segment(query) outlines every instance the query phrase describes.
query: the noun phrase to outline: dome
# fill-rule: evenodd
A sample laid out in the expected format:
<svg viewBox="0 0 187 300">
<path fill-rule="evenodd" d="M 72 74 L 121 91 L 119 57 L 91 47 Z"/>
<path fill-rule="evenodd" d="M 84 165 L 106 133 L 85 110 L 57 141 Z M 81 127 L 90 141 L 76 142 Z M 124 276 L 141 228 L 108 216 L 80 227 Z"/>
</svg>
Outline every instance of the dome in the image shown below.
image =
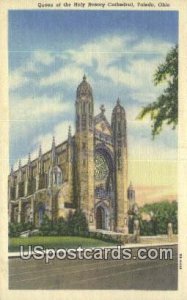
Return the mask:
<svg viewBox="0 0 187 300">
<path fill-rule="evenodd" d="M 91 97 L 92 99 L 92 89 L 89 83 L 87 82 L 86 77 L 84 74 L 82 82 L 79 85 L 77 89 L 77 98 L 80 98 L 85 96 L 87 97 Z"/>
</svg>

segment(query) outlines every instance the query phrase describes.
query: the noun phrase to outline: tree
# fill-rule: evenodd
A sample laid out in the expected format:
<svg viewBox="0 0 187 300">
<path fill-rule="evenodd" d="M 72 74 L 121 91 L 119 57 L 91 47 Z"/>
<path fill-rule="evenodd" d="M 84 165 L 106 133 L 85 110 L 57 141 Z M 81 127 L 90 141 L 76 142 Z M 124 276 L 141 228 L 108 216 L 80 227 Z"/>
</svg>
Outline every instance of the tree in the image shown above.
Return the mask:
<svg viewBox="0 0 187 300">
<path fill-rule="evenodd" d="M 178 47 L 177 45 L 170 50 L 166 57 L 165 62 L 159 65 L 154 75 L 154 84 L 157 85 L 163 82 L 167 82 L 167 86 L 163 92 L 157 99 L 157 100 L 143 108 L 137 118 L 142 119 L 149 114 L 152 122 L 152 136 L 153 138 L 160 133 L 164 125 L 171 125 L 173 130 L 176 128 L 178 121 Z"/>
<path fill-rule="evenodd" d="M 67 221 L 68 223 L 69 235 L 82 236 L 87 236 L 88 234 L 89 228 L 88 230 L 88 225 L 85 214 L 80 210 L 77 210 L 73 213 L 75 214 L 70 214 Z"/>
<path fill-rule="evenodd" d="M 39 229 L 42 235 L 45 236 L 50 236 L 51 234 L 52 229 L 53 231 L 53 224 L 52 222 L 47 215 L 44 215 L 42 222 Z"/>
<path fill-rule="evenodd" d="M 88 236 L 88 225 L 85 214 L 81 211 L 76 210 L 74 213 L 70 211 L 70 212 L 67 219 L 65 221 L 65 219 L 61 217 L 57 220 L 52 222 L 47 215 L 45 215 L 39 229 L 41 234 L 44 236 Z"/>
<path fill-rule="evenodd" d="M 145 204 L 140 210 L 141 213 L 145 213 L 149 215 L 150 215 L 151 219 L 150 221 L 146 221 L 141 219 L 140 222 L 141 234 L 144 235 L 167 234 L 167 229 L 168 223 L 172 223 L 174 233 L 176 234 L 178 230 L 178 223 L 177 219 L 178 211 L 177 205 L 178 206 L 176 201 L 171 202 L 171 203 L 167 201 L 162 201 L 164 202 L 158 202 L 150 204 Z"/>
</svg>

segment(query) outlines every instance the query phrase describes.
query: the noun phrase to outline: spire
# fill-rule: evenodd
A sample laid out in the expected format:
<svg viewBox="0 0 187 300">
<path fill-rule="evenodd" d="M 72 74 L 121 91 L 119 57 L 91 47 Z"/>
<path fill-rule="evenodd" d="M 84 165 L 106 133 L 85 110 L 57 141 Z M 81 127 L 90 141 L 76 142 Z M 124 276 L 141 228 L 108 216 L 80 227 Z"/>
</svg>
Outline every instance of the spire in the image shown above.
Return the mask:
<svg viewBox="0 0 187 300">
<path fill-rule="evenodd" d="M 42 150 L 41 143 L 39 147 L 38 158 L 38 170 L 40 174 L 41 174 L 43 170 L 42 167 Z"/>
<path fill-rule="evenodd" d="M 56 153 L 55 149 L 56 151 L 55 142 L 55 138 L 53 135 L 52 144 L 52 149 L 51 153 L 52 163 L 54 164 L 56 160 Z"/>
<path fill-rule="evenodd" d="M 71 130 L 71 124 L 68 129 L 68 143 L 71 144 L 72 137 Z"/>
<path fill-rule="evenodd" d="M 52 144 L 52 149 L 55 149 L 55 137 L 53 135 Z"/>
<path fill-rule="evenodd" d="M 68 129 L 68 145 L 71 146 L 72 142 L 71 128 L 71 124 Z"/>
<path fill-rule="evenodd" d="M 85 80 L 87 79 L 85 74 L 84 73 L 83 80 L 83 81 L 87 81 Z"/>
<path fill-rule="evenodd" d="M 120 105 L 120 98 L 118 97 L 117 101 L 117 105 Z"/>
<path fill-rule="evenodd" d="M 70 124 L 68 131 L 68 139 L 71 138 L 71 126 Z"/>
<path fill-rule="evenodd" d="M 11 169 L 10 174 L 13 175 L 14 170 L 13 169 L 13 165 L 11 165 Z"/>
<path fill-rule="evenodd" d="M 18 168 L 21 169 L 21 159 L 20 159 L 18 164 Z"/>
<path fill-rule="evenodd" d="M 42 155 L 42 148 L 40 143 L 39 150 L 39 154 L 38 155 L 40 159 Z"/>
<path fill-rule="evenodd" d="M 28 154 L 28 163 L 29 165 L 31 161 L 31 157 L 29 152 Z"/>
<path fill-rule="evenodd" d="M 117 102 L 114 108 L 113 109 L 111 119 L 112 134 L 113 138 L 113 142 L 115 143 L 116 147 L 118 147 L 117 144 L 118 144 L 118 140 L 121 139 L 121 146 L 127 146 L 127 142 L 126 123 L 126 115 L 124 107 L 120 104 L 120 100 L 118 96 Z"/>
<path fill-rule="evenodd" d="M 105 108 L 103 104 L 100 106 L 101 113 L 103 116 L 105 112 Z"/>
</svg>

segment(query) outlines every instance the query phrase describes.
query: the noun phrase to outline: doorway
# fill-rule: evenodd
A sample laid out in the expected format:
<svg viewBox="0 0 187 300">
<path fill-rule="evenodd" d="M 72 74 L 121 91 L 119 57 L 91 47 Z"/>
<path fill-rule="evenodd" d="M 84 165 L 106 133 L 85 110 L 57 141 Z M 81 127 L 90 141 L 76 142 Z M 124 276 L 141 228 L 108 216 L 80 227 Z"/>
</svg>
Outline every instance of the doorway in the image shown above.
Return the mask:
<svg viewBox="0 0 187 300">
<path fill-rule="evenodd" d="M 96 229 L 105 229 L 105 212 L 103 207 L 99 206 L 96 211 Z"/>
</svg>

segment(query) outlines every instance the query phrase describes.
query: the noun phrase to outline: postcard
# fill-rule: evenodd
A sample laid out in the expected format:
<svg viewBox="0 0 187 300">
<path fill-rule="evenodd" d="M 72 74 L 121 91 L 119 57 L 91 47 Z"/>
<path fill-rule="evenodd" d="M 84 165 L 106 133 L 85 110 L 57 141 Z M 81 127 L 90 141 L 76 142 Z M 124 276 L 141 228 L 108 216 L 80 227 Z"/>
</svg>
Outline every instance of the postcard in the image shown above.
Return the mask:
<svg viewBox="0 0 187 300">
<path fill-rule="evenodd" d="M 2 193 L 1 206 L 1 299 L 30 299 L 34 297 L 38 299 L 57 299 L 104 298 L 121 299 L 125 297 L 141 299 L 185 299 L 186 289 L 187 205 L 186 201 L 187 189 L 186 181 L 187 159 L 186 105 L 187 56 L 186 52 L 187 14 L 187 1 L 173 1 L 97 1 L 53 1 L 8 1 L 1 4 L 1 104 L 1 189 Z"/>
</svg>

